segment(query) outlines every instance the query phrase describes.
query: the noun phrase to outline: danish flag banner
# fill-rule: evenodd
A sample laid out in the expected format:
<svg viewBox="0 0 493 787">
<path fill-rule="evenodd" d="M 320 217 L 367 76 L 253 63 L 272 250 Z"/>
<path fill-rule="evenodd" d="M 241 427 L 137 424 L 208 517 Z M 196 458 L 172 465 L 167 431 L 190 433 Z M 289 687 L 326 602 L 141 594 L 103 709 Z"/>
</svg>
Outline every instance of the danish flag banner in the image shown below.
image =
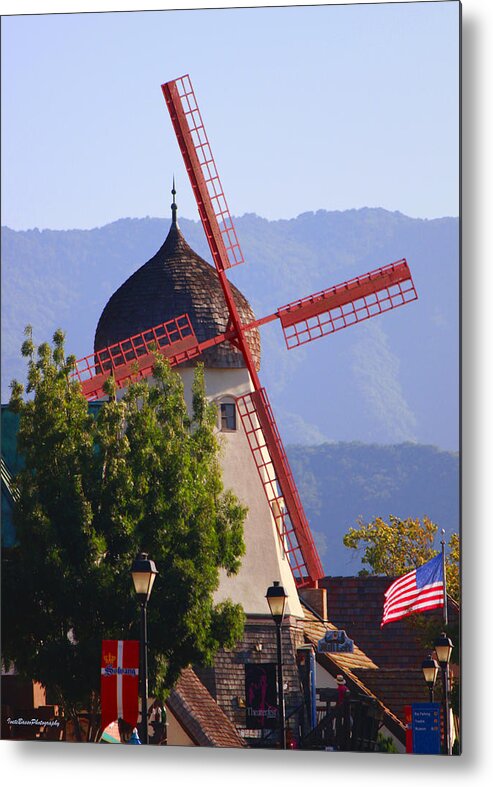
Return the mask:
<svg viewBox="0 0 493 787">
<path fill-rule="evenodd" d="M 103 640 L 102 645 L 101 674 L 101 729 L 105 729 L 107 725 L 121 718 L 134 727 L 137 723 L 139 708 L 139 641 Z"/>
</svg>

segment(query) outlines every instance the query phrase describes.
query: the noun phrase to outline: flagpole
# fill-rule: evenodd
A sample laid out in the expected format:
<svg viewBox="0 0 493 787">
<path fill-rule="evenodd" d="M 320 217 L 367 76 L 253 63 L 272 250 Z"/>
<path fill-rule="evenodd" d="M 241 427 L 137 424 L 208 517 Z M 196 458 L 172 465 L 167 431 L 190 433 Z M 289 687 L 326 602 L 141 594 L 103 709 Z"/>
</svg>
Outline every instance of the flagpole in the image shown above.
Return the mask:
<svg viewBox="0 0 493 787">
<path fill-rule="evenodd" d="M 445 550 L 445 531 L 446 530 L 442 529 L 442 538 L 441 542 L 442 548 L 442 557 L 443 579 L 443 617 L 445 626 L 449 625 L 448 624 L 448 616 L 447 593 L 446 573 Z"/>
</svg>

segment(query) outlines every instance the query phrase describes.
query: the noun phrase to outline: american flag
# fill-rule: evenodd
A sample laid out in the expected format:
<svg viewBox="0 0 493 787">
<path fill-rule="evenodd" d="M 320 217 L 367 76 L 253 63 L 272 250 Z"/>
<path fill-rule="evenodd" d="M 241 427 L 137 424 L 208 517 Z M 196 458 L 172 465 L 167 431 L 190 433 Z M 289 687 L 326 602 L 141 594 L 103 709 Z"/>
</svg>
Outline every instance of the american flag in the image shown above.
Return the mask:
<svg viewBox="0 0 493 787">
<path fill-rule="evenodd" d="M 444 576 L 442 555 L 439 554 L 425 564 L 394 581 L 384 594 L 385 599 L 381 627 L 387 623 L 401 619 L 415 613 L 433 609 L 444 606 Z"/>
</svg>

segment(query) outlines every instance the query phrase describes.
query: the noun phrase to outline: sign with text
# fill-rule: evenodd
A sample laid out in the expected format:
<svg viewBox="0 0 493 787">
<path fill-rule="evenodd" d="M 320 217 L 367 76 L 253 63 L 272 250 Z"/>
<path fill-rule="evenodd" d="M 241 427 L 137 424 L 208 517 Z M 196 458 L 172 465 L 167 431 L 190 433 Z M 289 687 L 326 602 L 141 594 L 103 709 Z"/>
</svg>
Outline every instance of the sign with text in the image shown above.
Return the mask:
<svg viewBox="0 0 493 787">
<path fill-rule="evenodd" d="M 353 640 L 349 638 L 344 630 L 327 630 L 323 638 L 318 641 L 318 652 L 323 653 L 333 652 L 338 653 L 352 653 L 354 650 L 354 644 Z"/>
<path fill-rule="evenodd" d="M 412 703 L 412 728 L 413 754 L 441 754 L 440 703 Z"/>
<path fill-rule="evenodd" d="M 111 640 L 103 640 L 102 645 L 101 668 L 101 726 L 103 730 L 111 723 L 121 718 L 133 727 L 137 724 L 139 710 L 138 706 L 139 684 L 139 642 L 132 640 L 123 641 Z"/>
<path fill-rule="evenodd" d="M 277 675 L 276 664 L 272 663 L 253 664 L 245 664 L 246 725 L 247 729 L 276 729 L 279 723 L 279 718 L 277 702 L 277 688 L 276 681 Z"/>
</svg>

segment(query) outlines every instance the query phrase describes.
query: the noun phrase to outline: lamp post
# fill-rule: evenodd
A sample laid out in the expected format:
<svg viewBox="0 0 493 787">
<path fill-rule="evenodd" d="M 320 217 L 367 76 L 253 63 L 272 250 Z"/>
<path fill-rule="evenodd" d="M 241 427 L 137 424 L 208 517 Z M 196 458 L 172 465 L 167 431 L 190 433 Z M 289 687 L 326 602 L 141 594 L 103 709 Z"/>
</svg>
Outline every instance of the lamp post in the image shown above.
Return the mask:
<svg viewBox="0 0 493 787">
<path fill-rule="evenodd" d="M 282 666 L 282 648 L 281 625 L 283 620 L 287 595 L 284 589 L 278 581 L 273 581 L 273 585 L 268 588 L 266 595 L 272 617 L 276 625 L 277 643 L 278 675 L 278 706 L 279 720 L 280 742 L 282 749 L 286 749 L 286 733 L 285 720 L 284 697 L 283 671 Z"/>
<path fill-rule="evenodd" d="M 131 572 L 136 594 L 141 607 L 140 652 L 140 675 L 141 697 L 141 738 L 143 744 L 148 744 L 147 711 L 148 689 L 147 666 L 147 605 L 152 589 L 157 570 L 154 561 L 150 560 L 147 553 L 142 552 L 137 555 L 132 565 Z"/>
<path fill-rule="evenodd" d="M 453 647 L 451 640 L 447 637 L 446 633 L 442 633 L 438 639 L 434 643 L 435 652 L 442 671 L 443 693 L 444 726 L 445 752 L 449 756 L 451 753 L 449 720 L 449 663 L 451 654 Z"/>
<path fill-rule="evenodd" d="M 433 702 L 434 697 L 433 696 L 434 688 L 439 668 L 437 662 L 433 659 L 431 653 L 422 663 L 421 667 L 423 673 L 424 679 L 428 687 L 429 693 L 429 697 L 430 703 Z"/>
</svg>

